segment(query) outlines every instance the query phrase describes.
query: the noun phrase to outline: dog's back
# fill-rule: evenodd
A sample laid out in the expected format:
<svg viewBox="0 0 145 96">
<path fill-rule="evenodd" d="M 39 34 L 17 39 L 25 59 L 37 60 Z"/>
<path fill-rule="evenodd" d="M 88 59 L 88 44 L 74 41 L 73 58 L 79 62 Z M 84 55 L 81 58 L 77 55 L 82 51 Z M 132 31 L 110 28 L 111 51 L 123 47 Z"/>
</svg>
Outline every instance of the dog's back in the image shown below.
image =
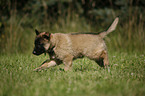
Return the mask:
<svg viewBox="0 0 145 96">
<path fill-rule="evenodd" d="M 54 33 L 55 38 L 57 38 L 55 42 L 59 42 L 56 45 L 54 50 L 55 52 L 58 56 L 58 57 L 62 59 L 69 54 L 70 54 L 75 58 L 81 57 L 85 56 L 91 58 L 89 59 L 94 59 L 98 58 L 103 50 L 106 50 L 106 46 L 103 39 L 98 35 L 82 34 L 76 35 L 66 34 L 60 33 L 56 33 L 55 35 Z"/>
<path fill-rule="evenodd" d="M 73 53 L 74 53 L 76 54 L 72 54 L 77 57 L 77 56 L 82 55 L 92 58 L 94 53 L 94 52 L 98 52 L 102 50 L 105 50 L 106 48 L 105 44 L 102 38 L 98 35 L 83 34 L 79 34 L 81 35 L 69 35 L 71 43 L 72 49 L 73 49 Z"/>
<path fill-rule="evenodd" d="M 89 57 L 91 59 L 95 59 L 99 58 L 102 53 L 103 55 L 103 52 L 107 52 L 105 43 L 103 39 L 106 35 L 115 30 L 117 24 L 119 19 L 117 17 L 107 31 L 105 31 L 97 35 L 87 34 L 67 34 L 59 33 L 53 34 L 53 35 L 55 39 L 54 39 L 55 41 L 53 42 L 57 42 L 56 47 L 55 45 L 55 50 L 54 50 L 56 54 L 58 54 L 62 59 L 69 54 L 73 56 L 75 58 L 83 56 Z"/>
</svg>

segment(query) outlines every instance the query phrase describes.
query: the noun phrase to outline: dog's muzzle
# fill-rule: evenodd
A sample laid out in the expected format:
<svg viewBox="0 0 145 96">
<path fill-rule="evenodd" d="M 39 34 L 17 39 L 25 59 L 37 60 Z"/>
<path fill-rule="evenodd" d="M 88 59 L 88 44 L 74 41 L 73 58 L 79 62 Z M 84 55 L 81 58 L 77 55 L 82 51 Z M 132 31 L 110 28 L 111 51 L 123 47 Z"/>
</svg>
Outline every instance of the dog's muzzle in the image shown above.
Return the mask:
<svg viewBox="0 0 145 96">
<path fill-rule="evenodd" d="M 32 53 L 35 55 L 40 55 L 34 50 Z"/>
<path fill-rule="evenodd" d="M 42 55 L 40 54 L 45 53 L 45 50 L 42 49 L 38 50 L 34 49 L 32 53 L 35 55 Z"/>
<path fill-rule="evenodd" d="M 32 53 L 35 55 L 39 55 L 43 53 L 36 52 L 35 49 Z"/>
</svg>

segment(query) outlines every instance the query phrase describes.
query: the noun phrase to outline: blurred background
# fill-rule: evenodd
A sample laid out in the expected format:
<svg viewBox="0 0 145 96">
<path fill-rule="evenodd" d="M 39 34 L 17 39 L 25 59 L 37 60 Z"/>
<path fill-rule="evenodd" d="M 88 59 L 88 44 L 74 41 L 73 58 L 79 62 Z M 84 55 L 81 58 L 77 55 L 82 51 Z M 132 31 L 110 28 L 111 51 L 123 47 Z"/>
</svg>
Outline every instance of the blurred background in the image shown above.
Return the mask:
<svg viewBox="0 0 145 96">
<path fill-rule="evenodd" d="M 38 29 L 38 30 L 52 33 L 56 33 L 61 32 L 61 33 L 80 32 L 100 32 L 105 30 L 109 27 L 112 22 L 114 18 L 118 16 L 120 19 L 117 29 L 106 37 L 105 40 L 110 51 L 116 51 L 137 52 L 144 53 L 145 45 L 145 0 L 0 0 L 0 54 L 26 53 L 31 53 L 34 46 L 33 41 L 34 43 L 35 34 L 34 29 Z"/>
</svg>

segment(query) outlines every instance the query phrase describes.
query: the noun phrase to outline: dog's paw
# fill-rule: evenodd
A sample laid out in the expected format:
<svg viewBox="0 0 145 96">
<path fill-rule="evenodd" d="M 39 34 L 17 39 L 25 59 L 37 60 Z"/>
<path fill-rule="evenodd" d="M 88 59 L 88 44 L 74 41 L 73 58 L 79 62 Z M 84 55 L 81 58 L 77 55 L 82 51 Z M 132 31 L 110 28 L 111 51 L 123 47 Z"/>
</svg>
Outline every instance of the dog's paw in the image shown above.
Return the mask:
<svg viewBox="0 0 145 96">
<path fill-rule="evenodd" d="M 109 67 L 107 68 L 109 73 L 110 73 L 110 68 Z"/>
<path fill-rule="evenodd" d="M 38 72 L 41 71 L 41 68 L 36 68 L 32 71 Z"/>
</svg>

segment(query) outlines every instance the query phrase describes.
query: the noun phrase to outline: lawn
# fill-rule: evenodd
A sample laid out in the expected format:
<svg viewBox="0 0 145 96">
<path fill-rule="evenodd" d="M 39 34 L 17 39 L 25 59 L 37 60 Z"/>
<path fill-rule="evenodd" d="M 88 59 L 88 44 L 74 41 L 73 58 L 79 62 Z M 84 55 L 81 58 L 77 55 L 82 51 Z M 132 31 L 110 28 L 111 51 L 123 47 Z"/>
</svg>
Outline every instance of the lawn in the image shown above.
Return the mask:
<svg viewBox="0 0 145 96">
<path fill-rule="evenodd" d="M 145 55 L 143 54 L 120 52 L 109 52 L 109 56 L 111 68 L 110 67 L 111 72 L 99 67 L 95 62 L 90 60 L 86 58 L 80 59 L 75 60 L 73 63 L 73 68 L 71 71 L 65 72 L 63 70 L 64 65 L 62 63 L 60 66 L 49 68 L 51 69 L 44 70 L 40 72 L 33 72 L 33 69 L 39 66 L 42 62 L 48 58 L 48 56 L 46 55 L 36 56 L 28 54 L 5 55 L 0 55 L 0 96 L 107 96 L 145 96 Z"/>
</svg>

